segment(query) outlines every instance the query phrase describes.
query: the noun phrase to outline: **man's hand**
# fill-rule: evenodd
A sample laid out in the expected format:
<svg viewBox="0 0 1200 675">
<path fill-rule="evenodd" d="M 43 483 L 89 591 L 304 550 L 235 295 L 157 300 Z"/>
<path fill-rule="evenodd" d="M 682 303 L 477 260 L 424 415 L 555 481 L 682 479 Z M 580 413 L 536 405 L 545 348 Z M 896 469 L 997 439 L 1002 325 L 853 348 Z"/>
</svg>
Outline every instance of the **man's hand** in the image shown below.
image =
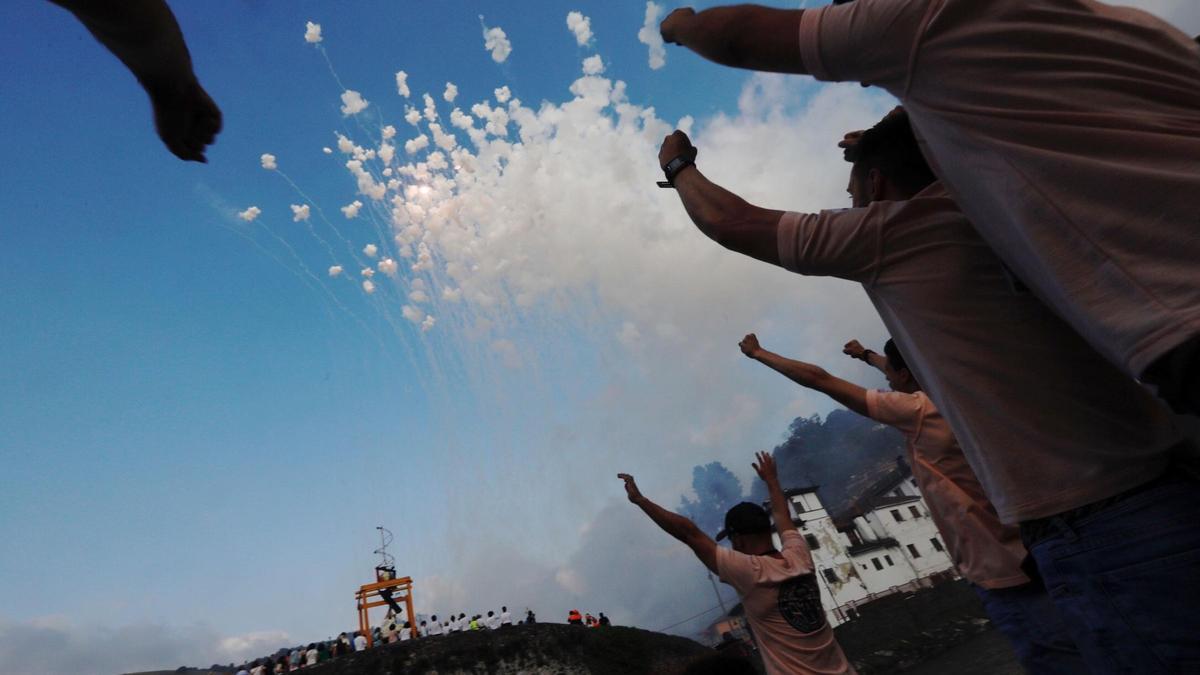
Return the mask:
<svg viewBox="0 0 1200 675">
<path fill-rule="evenodd" d="M 746 335 L 739 344 L 739 346 L 743 354 L 750 358 L 757 358 L 763 351 L 755 334 L 751 333 Z"/>
<path fill-rule="evenodd" d="M 752 464 L 753 468 L 761 479 L 769 486 L 774 484 L 778 484 L 777 468 L 773 456 L 766 452 L 758 452 L 756 455 L 757 462 Z"/>
<path fill-rule="evenodd" d="M 665 168 L 669 162 L 680 156 L 686 156 L 694 162 L 698 153 L 697 149 L 683 131 L 677 130 L 665 137 L 660 149 L 659 156 L 660 168 Z"/>
<path fill-rule="evenodd" d="M 617 477 L 624 481 L 624 485 L 628 498 L 631 503 L 637 504 L 645 499 L 641 493 L 632 475 L 623 473 L 619 473 Z"/>
<path fill-rule="evenodd" d="M 681 34 L 684 27 L 695 15 L 695 10 L 689 7 L 675 9 L 665 18 L 660 25 L 660 33 L 665 43 L 682 45 Z"/>
<path fill-rule="evenodd" d="M 843 347 L 843 353 L 851 357 L 852 358 L 866 361 L 866 353 L 868 350 L 863 347 L 858 340 L 851 340 Z"/>
<path fill-rule="evenodd" d="M 211 144 L 222 127 L 222 113 L 196 79 L 189 78 L 185 80 L 167 82 L 160 85 L 146 83 L 153 104 L 156 129 L 162 141 L 173 154 L 184 160 L 206 162 L 205 147 Z"/>
</svg>

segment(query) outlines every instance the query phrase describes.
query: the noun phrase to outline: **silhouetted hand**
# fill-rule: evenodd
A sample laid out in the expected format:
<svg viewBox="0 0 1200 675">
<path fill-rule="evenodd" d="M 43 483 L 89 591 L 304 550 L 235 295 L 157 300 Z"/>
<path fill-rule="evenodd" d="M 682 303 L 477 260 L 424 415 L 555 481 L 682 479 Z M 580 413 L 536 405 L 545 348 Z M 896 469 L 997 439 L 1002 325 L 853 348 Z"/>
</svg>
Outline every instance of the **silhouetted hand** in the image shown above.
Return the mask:
<svg viewBox="0 0 1200 675">
<path fill-rule="evenodd" d="M 760 478 L 769 485 L 778 483 L 777 469 L 774 458 L 768 452 L 756 452 L 757 462 L 752 464 L 752 466 Z"/>
<path fill-rule="evenodd" d="M 694 162 L 698 154 L 698 150 L 683 131 L 676 130 L 671 134 L 666 136 L 660 148 L 659 157 L 660 167 L 664 169 L 669 162 L 680 156 L 686 156 Z"/>
<path fill-rule="evenodd" d="M 762 349 L 755 334 L 751 333 L 746 335 L 739 344 L 739 346 L 743 354 L 751 358 L 757 358 Z"/>
<path fill-rule="evenodd" d="M 222 127 L 222 113 L 196 79 L 192 78 L 184 81 L 147 85 L 146 89 L 151 98 L 154 109 L 156 129 L 162 141 L 173 154 L 184 160 L 206 162 L 205 149 L 211 144 Z"/>
<path fill-rule="evenodd" d="M 843 347 L 843 353 L 851 357 L 852 358 L 866 361 L 866 349 L 856 340 L 851 340 Z"/>
<path fill-rule="evenodd" d="M 630 502 L 636 504 L 644 499 L 632 475 L 623 473 L 619 473 L 618 478 L 624 481 L 624 485 L 628 498 Z"/>
<path fill-rule="evenodd" d="M 695 10 L 689 7 L 675 9 L 665 18 L 660 25 L 660 32 L 664 42 L 671 44 L 683 44 L 680 38 L 681 28 L 695 16 Z"/>
</svg>

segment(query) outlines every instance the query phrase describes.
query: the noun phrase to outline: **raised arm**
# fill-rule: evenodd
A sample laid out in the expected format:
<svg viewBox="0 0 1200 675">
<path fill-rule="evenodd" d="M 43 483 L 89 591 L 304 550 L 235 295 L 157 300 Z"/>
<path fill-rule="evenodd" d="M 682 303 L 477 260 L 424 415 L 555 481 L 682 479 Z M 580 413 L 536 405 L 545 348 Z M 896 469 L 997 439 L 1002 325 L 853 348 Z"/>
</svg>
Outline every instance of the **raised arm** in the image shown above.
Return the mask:
<svg viewBox="0 0 1200 675">
<path fill-rule="evenodd" d="M 760 345 L 756 335 L 752 333 L 745 336 L 739 346 L 745 355 L 764 364 L 800 385 L 824 393 L 854 412 L 868 417 L 867 390 L 860 386 L 833 376 L 820 367 L 801 361 L 789 359 L 764 349 Z"/>
<path fill-rule="evenodd" d="M 785 533 L 796 529 L 792 521 L 786 498 L 779 483 L 776 465 L 773 456 L 766 452 L 757 452 L 756 457 L 757 461 L 752 465 L 756 472 L 767 486 L 771 505 L 771 514 L 776 530 L 782 538 Z"/>
<path fill-rule="evenodd" d="M 155 112 L 155 123 L 159 136 L 170 151 L 181 159 L 205 162 L 204 148 L 212 143 L 222 124 L 220 110 L 200 85 L 194 73 L 189 52 L 175 17 L 164 0 L 51 0 L 74 14 L 92 34 L 126 65 L 150 96 Z"/>
<path fill-rule="evenodd" d="M 746 4 L 708 9 L 698 13 L 690 8 L 677 9 L 667 16 L 659 27 L 665 42 L 681 45 L 712 61 L 727 66 L 762 71 L 801 74 L 807 74 L 801 58 L 799 39 L 802 10 L 788 10 Z"/>
<path fill-rule="evenodd" d="M 622 473 L 617 476 L 624 481 L 626 493 L 630 502 L 636 505 L 662 529 L 673 537 L 689 546 L 704 565 L 714 573 L 718 573 L 716 558 L 716 542 L 689 519 L 678 514 L 668 511 L 642 495 L 631 475 Z"/>
<path fill-rule="evenodd" d="M 709 180 L 692 164 L 675 175 L 673 182 L 688 215 L 704 234 L 726 248 L 772 264 L 779 265 L 778 223 L 784 212 L 757 207 Z M 660 166 L 665 168 L 676 157 L 686 157 L 694 163 L 698 152 L 685 133 L 678 130 L 665 138 L 659 153 Z"/>
<path fill-rule="evenodd" d="M 852 340 L 844 346 L 843 353 L 855 359 L 861 360 L 875 368 L 881 372 L 885 372 L 886 357 L 869 349 L 864 348 L 858 340 Z"/>
</svg>

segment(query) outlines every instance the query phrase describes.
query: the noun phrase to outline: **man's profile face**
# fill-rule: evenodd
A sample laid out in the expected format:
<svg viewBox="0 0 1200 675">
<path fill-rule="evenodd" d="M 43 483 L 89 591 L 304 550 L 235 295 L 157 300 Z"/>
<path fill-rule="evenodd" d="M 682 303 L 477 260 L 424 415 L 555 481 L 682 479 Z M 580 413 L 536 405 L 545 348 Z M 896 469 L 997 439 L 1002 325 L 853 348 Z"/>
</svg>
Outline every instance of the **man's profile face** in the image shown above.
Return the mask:
<svg viewBox="0 0 1200 675">
<path fill-rule="evenodd" d="M 862 208 L 868 206 L 872 201 L 870 195 L 865 172 L 858 165 L 851 169 L 847 191 L 851 198 L 852 207 L 857 208 Z"/>
</svg>

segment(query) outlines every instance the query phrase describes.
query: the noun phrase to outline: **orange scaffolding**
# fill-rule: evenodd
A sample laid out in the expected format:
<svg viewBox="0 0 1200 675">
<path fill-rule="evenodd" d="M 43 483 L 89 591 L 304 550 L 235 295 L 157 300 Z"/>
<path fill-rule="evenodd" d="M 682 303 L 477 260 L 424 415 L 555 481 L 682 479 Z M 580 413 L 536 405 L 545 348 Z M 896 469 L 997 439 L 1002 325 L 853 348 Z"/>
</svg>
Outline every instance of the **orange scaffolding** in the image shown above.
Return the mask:
<svg viewBox="0 0 1200 675">
<path fill-rule="evenodd" d="M 369 619 L 369 608 L 390 605 L 382 596 L 381 591 L 390 592 L 394 601 L 403 605 L 406 620 L 415 628 L 415 618 L 412 599 L 412 577 L 395 578 L 395 570 L 388 568 L 376 568 L 377 581 L 374 583 L 362 585 L 355 595 L 359 619 L 360 634 L 366 638 L 368 646 L 373 646 L 373 637 Z"/>
</svg>

